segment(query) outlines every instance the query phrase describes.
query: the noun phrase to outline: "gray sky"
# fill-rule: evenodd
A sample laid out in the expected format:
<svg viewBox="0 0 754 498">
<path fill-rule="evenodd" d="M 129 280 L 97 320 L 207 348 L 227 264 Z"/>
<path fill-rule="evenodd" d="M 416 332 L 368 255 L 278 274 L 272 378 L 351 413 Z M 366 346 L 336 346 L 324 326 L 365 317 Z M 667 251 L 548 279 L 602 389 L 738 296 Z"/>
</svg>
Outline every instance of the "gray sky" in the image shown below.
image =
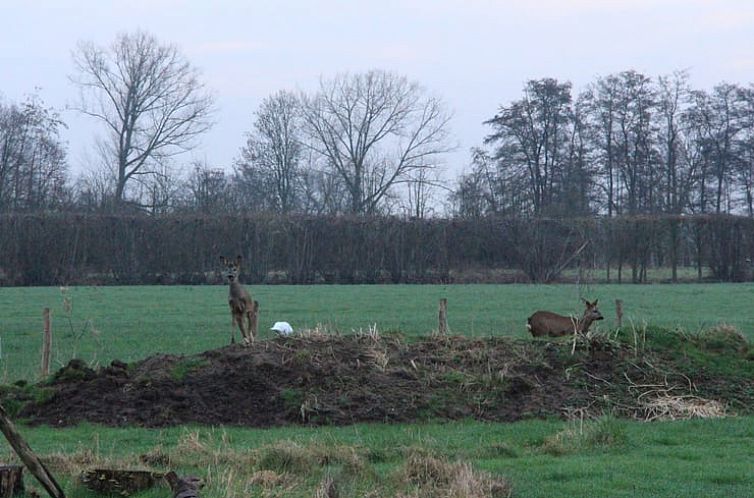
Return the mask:
<svg viewBox="0 0 754 498">
<path fill-rule="evenodd" d="M 420 83 L 430 92 L 442 97 L 453 114 L 452 131 L 459 149 L 446 159 L 452 177 L 468 163 L 468 149 L 479 144 L 488 130 L 480 123 L 493 115 L 499 105 L 520 97 L 523 84 L 528 79 L 548 77 L 571 81 L 578 90 L 596 77 L 632 68 L 654 77 L 687 67 L 696 88 L 710 88 L 721 80 L 746 84 L 754 82 L 754 2 L 749 0 L 427 0 L 338 1 L 296 0 L 259 1 L 99 0 L 0 0 L 0 95 L 16 102 L 39 87 L 44 102 L 62 110 L 76 100 L 77 92 L 67 78 L 73 70 L 71 53 L 80 39 L 106 46 L 121 32 L 142 29 L 179 46 L 190 61 L 202 71 L 205 81 L 217 97 L 217 125 L 203 138 L 200 147 L 179 160 L 206 160 L 210 165 L 229 168 L 245 140 L 243 134 L 251 128 L 252 113 L 263 98 L 281 89 L 315 89 L 319 77 L 378 68 L 394 71 Z M 78 172 L 91 156 L 96 123 L 65 109 L 61 114 L 70 127 L 63 136 L 69 143 L 69 164 Z"/>
</svg>

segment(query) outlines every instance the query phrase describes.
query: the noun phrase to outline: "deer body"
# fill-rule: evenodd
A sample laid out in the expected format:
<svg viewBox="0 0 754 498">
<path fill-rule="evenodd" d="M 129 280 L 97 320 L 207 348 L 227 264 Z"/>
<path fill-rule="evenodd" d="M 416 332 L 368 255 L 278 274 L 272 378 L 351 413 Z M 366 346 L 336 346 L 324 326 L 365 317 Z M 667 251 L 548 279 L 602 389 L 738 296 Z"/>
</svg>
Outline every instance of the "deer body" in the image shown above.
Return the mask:
<svg viewBox="0 0 754 498">
<path fill-rule="evenodd" d="M 591 303 L 585 300 L 586 308 L 581 318 L 564 316 L 548 311 L 537 311 L 528 318 L 527 324 L 527 328 L 534 337 L 548 336 L 553 337 L 557 337 L 574 334 L 581 334 L 587 332 L 593 321 L 600 320 L 604 318 L 597 308 L 598 299 Z"/>
<path fill-rule="evenodd" d="M 252 323 L 252 317 L 255 312 L 255 305 L 250 295 L 239 281 L 241 258 L 239 255 L 234 262 L 223 257 L 221 259 L 225 268 L 225 276 L 229 283 L 229 305 L 232 317 L 231 343 L 235 342 L 234 332 L 237 325 L 243 340 L 248 343 L 253 342 L 255 338 L 253 334 Z"/>
</svg>

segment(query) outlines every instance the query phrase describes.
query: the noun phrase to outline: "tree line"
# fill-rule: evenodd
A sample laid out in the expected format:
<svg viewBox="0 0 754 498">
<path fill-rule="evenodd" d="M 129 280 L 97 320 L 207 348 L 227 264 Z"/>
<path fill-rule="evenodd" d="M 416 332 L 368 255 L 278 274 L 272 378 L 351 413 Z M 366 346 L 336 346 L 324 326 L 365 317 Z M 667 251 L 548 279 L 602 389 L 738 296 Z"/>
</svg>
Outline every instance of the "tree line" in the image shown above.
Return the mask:
<svg viewBox="0 0 754 498">
<path fill-rule="evenodd" d="M 524 88 L 523 97 L 500 107 L 497 113 L 486 122 L 492 130 L 482 146 L 474 151 L 471 170 L 462 176 L 454 193 L 458 214 L 470 216 L 489 214 L 555 216 L 582 216 L 596 213 L 609 216 L 659 214 L 741 213 L 752 217 L 754 212 L 754 87 L 721 82 L 710 91 L 692 89 L 687 72 L 652 78 L 636 71 L 625 71 L 598 78 L 575 96 L 571 84 L 548 78 L 529 81 Z"/>
<path fill-rule="evenodd" d="M 0 102 L 0 212 L 61 211 L 143 214 L 186 213 L 348 215 L 461 216 L 562 216 L 733 213 L 754 216 L 754 87 L 722 82 L 710 90 L 693 89 L 686 71 L 656 78 L 631 70 L 599 77 L 577 93 L 570 83 L 547 77 L 526 82 L 520 99 L 500 105 L 486 122 L 490 131 L 471 152 L 465 172 L 453 179 L 444 175 L 445 154 L 453 148 L 449 127 L 451 114 L 442 99 L 401 75 L 379 70 L 321 78 L 317 90 L 306 92 L 278 91 L 264 99 L 251 114 L 250 126 L 233 164 L 181 163 L 181 154 L 192 149 L 213 123 L 215 100 L 199 74 L 178 48 L 142 31 L 119 35 L 109 47 L 83 42 L 74 49 L 72 81 L 81 97 L 73 108 L 100 123 L 102 134 L 94 143 L 95 166 L 75 177 L 70 174 L 65 145 L 59 137 L 65 123 L 36 96 L 22 103 Z"/>
</svg>

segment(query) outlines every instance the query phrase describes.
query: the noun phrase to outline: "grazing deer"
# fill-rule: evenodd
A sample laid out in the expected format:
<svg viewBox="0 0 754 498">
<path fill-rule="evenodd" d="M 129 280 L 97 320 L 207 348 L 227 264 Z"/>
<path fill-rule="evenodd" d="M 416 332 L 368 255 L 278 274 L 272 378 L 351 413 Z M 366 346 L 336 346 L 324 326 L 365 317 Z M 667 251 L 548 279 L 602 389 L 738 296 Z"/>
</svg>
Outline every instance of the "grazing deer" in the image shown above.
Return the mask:
<svg viewBox="0 0 754 498">
<path fill-rule="evenodd" d="M 592 322 L 596 320 L 601 320 L 604 318 L 597 307 L 598 299 L 591 303 L 582 298 L 586 306 L 585 310 L 581 318 L 563 316 L 549 311 L 537 311 L 528 318 L 527 328 L 534 337 L 548 336 L 553 337 L 558 337 L 571 334 L 579 334 L 587 332 Z"/>
<path fill-rule="evenodd" d="M 241 267 L 241 257 L 239 254 L 235 261 L 221 257 L 221 261 L 224 268 L 224 273 L 229 283 L 229 304 L 232 316 L 231 343 L 235 343 L 234 333 L 236 324 L 240 330 L 243 340 L 247 343 L 252 343 L 254 339 L 252 323 L 255 310 L 255 306 L 249 294 L 239 281 L 239 275 Z"/>
</svg>

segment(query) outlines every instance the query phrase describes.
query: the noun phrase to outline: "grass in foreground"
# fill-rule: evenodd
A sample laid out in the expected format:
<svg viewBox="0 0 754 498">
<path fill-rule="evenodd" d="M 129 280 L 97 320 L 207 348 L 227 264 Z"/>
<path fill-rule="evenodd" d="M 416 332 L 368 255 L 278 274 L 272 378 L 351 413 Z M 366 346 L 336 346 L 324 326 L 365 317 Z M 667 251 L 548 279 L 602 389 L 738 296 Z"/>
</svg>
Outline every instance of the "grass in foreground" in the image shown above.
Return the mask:
<svg viewBox="0 0 754 498">
<path fill-rule="evenodd" d="M 311 328 L 320 323 L 345 333 L 377 325 L 380 330 L 399 330 L 408 337 L 426 335 L 437 328 L 437 303 L 442 296 L 449 299 L 448 321 L 452 332 L 468 336 L 506 335 L 526 337 L 525 318 L 538 309 L 548 309 L 565 314 L 581 312 L 580 296 L 599 298 L 601 310 L 606 319 L 598 325 L 607 330 L 614 326 L 614 299 L 624 300 L 625 324 L 650 324 L 694 331 L 724 322 L 735 326 L 750 338 L 754 338 L 753 284 L 615 285 L 515 285 L 413 285 L 335 286 L 247 286 L 261 305 L 260 326 L 262 338 L 269 336 L 271 323 L 281 320 L 289 321 L 296 328 Z M 202 286 L 73 287 L 62 293 L 58 287 L 34 288 L 0 288 L 0 382 L 37 378 L 42 338 L 42 307 L 50 307 L 53 315 L 53 367 L 60 367 L 73 357 L 79 357 L 91 364 L 106 364 L 115 358 L 128 362 L 159 353 L 191 354 L 226 345 L 230 338 L 230 315 L 227 304 L 227 286 Z"/>
<path fill-rule="evenodd" d="M 113 429 L 87 425 L 66 429 L 21 427 L 34 450 L 46 457 L 71 498 L 94 496 L 75 482 L 78 472 L 97 466 L 168 469 L 202 477 L 208 483 L 201 496 L 208 498 L 280 496 L 311 497 L 331 480 L 343 496 L 442 496 L 491 497 L 504 496 L 511 487 L 515 496 L 538 497 L 666 497 L 749 497 L 754 485 L 751 463 L 754 459 L 754 417 L 646 423 L 604 417 L 595 421 L 571 422 L 533 420 L 511 424 L 497 424 L 467 421 L 444 424 L 408 425 L 359 425 L 335 428 L 292 428 L 261 430 L 234 428 Z M 166 496 L 166 489 L 155 489 L 138 495 L 147 498 Z"/>
</svg>

